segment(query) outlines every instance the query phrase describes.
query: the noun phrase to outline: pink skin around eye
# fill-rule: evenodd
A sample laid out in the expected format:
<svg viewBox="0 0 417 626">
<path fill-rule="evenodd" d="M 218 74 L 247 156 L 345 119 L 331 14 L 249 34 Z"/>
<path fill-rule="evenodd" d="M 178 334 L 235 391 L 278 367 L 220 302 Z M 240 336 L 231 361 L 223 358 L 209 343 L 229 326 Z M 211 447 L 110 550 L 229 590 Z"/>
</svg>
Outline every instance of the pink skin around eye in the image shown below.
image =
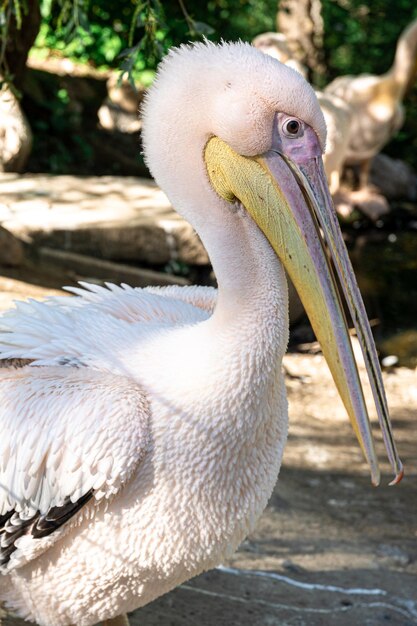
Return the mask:
<svg viewBox="0 0 417 626">
<path fill-rule="evenodd" d="M 298 119 L 283 113 L 277 113 L 274 119 L 273 132 L 272 149 L 287 155 L 298 164 L 303 163 L 315 157 L 321 156 L 322 152 L 318 138 L 314 130 L 304 122 L 300 121 L 304 132 L 298 137 L 287 136 L 282 129 L 285 122 L 292 119 Z"/>
</svg>

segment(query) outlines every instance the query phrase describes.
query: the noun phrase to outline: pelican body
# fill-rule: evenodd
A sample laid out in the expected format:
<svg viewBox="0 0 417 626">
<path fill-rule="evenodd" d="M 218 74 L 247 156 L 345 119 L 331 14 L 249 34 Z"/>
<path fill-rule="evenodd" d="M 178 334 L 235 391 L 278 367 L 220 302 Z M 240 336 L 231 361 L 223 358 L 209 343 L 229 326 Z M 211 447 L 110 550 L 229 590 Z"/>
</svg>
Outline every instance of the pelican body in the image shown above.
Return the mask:
<svg viewBox="0 0 417 626">
<path fill-rule="evenodd" d="M 269 498 L 278 475 L 287 434 L 287 404 L 281 365 L 288 338 L 288 304 L 284 265 L 306 306 L 376 484 L 379 476 L 365 404 L 337 288 L 325 249 L 327 245 L 363 346 L 389 457 L 398 480 L 403 472 L 393 441 L 375 349 L 330 201 L 321 161 L 325 140 L 325 124 L 314 92 L 299 74 L 248 45 L 204 43 L 173 50 L 163 62 L 144 106 L 144 145 L 149 168 L 180 213 L 194 225 L 209 252 L 219 285 L 218 291 L 203 287 L 133 289 L 128 287 L 84 285 L 72 289 L 76 297 L 19 304 L 0 320 L 0 351 L 6 365 L 0 372 L 0 601 L 8 609 L 43 626 L 91 625 L 114 618 L 145 604 L 189 578 L 224 561 L 254 527 Z M 12 367 L 7 359 L 24 359 L 22 367 Z"/>
</svg>

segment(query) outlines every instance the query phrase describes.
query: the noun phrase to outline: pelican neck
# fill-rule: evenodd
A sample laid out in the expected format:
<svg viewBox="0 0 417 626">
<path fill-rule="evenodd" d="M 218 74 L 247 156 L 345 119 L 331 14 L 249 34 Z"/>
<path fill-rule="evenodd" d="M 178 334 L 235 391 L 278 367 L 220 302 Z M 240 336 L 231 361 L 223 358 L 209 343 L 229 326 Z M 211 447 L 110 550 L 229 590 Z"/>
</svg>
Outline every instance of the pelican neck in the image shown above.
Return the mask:
<svg viewBox="0 0 417 626">
<path fill-rule="evenodd" d="M 218 284 L 218 301 L 213 316 L 213 321 L 231 324 L 242 324 L 246 317 L 256 324 L 261 319 L 269 318 L 273 323 L 280 317 L 285 327 L 288 318 L 287 289 L 285 275 L 282 265 L 266 238 L 249 215 L 244 213 L 244 208 L 235 212 L 231 211 L 223 217 L 219 227 L 206 230 L 202 238 L 208 252 Z"/>
</svg>

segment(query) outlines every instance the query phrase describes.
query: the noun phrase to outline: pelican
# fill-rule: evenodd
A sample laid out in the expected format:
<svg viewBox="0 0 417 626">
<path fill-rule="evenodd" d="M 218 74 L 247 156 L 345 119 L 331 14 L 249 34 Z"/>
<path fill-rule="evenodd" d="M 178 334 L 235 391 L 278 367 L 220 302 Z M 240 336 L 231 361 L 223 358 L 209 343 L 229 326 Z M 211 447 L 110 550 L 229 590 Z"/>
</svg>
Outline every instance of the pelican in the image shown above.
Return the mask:
<svg viewBox="0 0 417 626">
<path fill-rule="evenodd" d="M 390 70 L 383 75 L 379 76 L 364 74 L 357 76 L 346 76 L 338 77 L 325 88 L 325 92 L 340 97 L 349 105 L 352 111 L 352 121 L 347 152 L 345 162 L 353 165 L 360 164 L 360 187 L 366 187 L 368 183 L 370 165 L 372 159 L 397 132 L 404 123 L 404 109 L 402 101 L 407 90 L 413 83 L 417 75 L 417 20 L 414 20 L 403 32 L 398 40 L 394 62 Z"/>
<path fill-rule="evenodd" d="M 281 366 L 288 335 L 287 291 L 284 266 L 302 297 L 368 463 L 374 485 L 379 481 L 378 465 L 365 404 L 336 283 L 325 248 L 329 250 L 364 351 L 389 458 L 398 482 L 403 472 L 394 443 L 375 348 L 326 185 L 321 158 L 325 140 L 325 125 L 314 91 L 299 74 L 244 43 L 215 45 L 208 42 L 174 49 L 162 63 L 144 106 L 144 145 L 148 167 L 181 214 L 193 224 L 210 254 L 220 289 L 189 287 L 146 288 L 85 285 L 71 289 L 77 297 L 22 303 L 1 319 L 1 358 L 26 360 L 23 367 L 4 367 L 0 376 L 0 533 L 1 601 L 4 607 L 43 626 L 92 625 L 104 619 L 113 626 L 126 623 L 124 615 L 226 559 L 252 529 L 266 505 L 277 478 L 287 434 L 287 404 Z"/>
</svg>

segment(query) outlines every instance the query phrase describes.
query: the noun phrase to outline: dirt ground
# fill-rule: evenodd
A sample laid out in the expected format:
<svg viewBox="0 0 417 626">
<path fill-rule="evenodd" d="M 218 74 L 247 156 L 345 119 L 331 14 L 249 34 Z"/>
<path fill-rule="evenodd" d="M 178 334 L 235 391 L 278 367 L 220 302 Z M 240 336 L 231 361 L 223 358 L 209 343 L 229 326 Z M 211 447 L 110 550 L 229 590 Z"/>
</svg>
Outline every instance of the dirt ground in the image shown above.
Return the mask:
<svg viewBox="0 0 417 626">
<path fill-rule="evenodd" d="M 381 487 L 371 487 L 367 469 L 323 358 L 320 354 L 288 354 L 285 358 L 290 416 L 290 434 L 279 479 L 271 500 L 253 533 L 224 567 L 202 575 L 133 614 L 130 623 L 139 626 L 306 626 L 335 625 L 342 626 L 417 625 L 417 371 L 403 368 L 383 372 L 398 446 L 407 471 L 402 483 L 394 488 L 387 485 L 391 477 L 379 433 L 375 431 L 381 460 L 382 476 Z M 26 287 L 9 279 L 0 280 L 0 308 L 6 308 L 12 295 L 22 297 Z M 42 289 L 30 286 L 31 296 L 42 296 Z M 8 619 L 6 625 L 18 626 L 19 620 Z"/>
</svg>

